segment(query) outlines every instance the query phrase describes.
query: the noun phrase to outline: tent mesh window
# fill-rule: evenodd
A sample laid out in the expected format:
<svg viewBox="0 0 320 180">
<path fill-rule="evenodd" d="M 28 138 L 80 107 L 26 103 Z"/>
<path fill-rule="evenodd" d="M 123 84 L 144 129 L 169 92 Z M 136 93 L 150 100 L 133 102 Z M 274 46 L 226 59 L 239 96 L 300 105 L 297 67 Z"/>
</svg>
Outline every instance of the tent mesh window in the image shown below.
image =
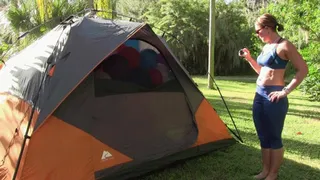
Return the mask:
<svg viewBox="0 0 320 180">
<path fill-rule="evenodd" d="M 127 93 L 152 92 L 183 92 L 183 89 L 175 77 L 171 69 L 162 55 L 155 47 L 143 41 L 139 40 L 129 39 L 102 62 L 94 71 L 95 95 L 98 96 L 104 96 L 116 94 Z"/>
</svg>

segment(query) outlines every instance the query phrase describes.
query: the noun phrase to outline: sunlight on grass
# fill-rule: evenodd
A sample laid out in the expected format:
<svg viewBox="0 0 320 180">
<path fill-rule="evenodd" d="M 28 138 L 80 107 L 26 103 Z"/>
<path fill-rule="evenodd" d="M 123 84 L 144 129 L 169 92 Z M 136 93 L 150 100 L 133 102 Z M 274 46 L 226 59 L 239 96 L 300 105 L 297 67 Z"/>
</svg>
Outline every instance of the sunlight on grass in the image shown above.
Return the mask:
<svg viewBox="0 0 320 180">
<path fill-rule="evenodd" d="M 171 180 L 181 179 L 185 180 L 190 179 L 205 180 L 209 179 L 230 180 L 242 180 L 250 179 L 252 175 L 260 170 L 260 148 L 252 119 L 252 103 L 254 96 L 256 86 L 254 77 L 216 77 L 216 82 L 244 142 L 244 144 L 239 143 L 229 148 L 220 151 L 216 151 L 184 162 L 164 170 L 145 177 L 142 179 L 158 180 L 162 179 Z M 296 90 L 289 95 L 289 101 L 290 105 L 283 132 L 283 142 L 286 150 L 284 162 L 280 172 L 280 180 L 308 179 L 312 180 L 320 177 L 320 103 L 310 101 L 298 91 Z M 197 76 L 193 78 L 197 85 L 228 127 L 235 131 L 231 118 L 217 89 L 212 90 L 207 88 L 207 78 Z"/>
</svg>

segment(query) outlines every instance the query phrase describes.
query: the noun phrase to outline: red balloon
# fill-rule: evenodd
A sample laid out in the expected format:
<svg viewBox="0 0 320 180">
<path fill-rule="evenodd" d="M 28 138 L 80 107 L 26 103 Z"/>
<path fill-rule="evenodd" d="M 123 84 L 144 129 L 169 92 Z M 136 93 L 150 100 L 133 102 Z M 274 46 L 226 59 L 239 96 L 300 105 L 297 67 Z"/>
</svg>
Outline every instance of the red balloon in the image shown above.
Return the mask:
<svg viewBox="0 0 320 180">
<path fill-rule="evenodd" d="M 120 55 L 116 54 L 109 56 L 106 60 L 102 62 L 102 67 L 104 72 L 108 73 L 112 79 L 117 80 L 126 80 L 127 77 L 130 71 L 128 60 L 124 57 Z"/>
<path fill-rule="evenodd" d="M 157 86 L 163 83 L 163 80 L 162 75 L 160 71 L 154 68 L 150 68 L 152 69 L 149 69 L 149 74 L 151 78 L 151 80 L 153 85 Z"/>
<path fill-rule="evenodd" d="M 123 49 L 127 47 L 125 44 L 123 44 L 119 46 L 114 52 L 114 53 L 118 53 L 123 50 Z"/>
<path fill-rule="evenodd" d="M 123 48 L 119 51 L 119 55 L 120 55 L 124 57 L 128 60 L 130 69 L 132 69 L 138 67 L 140 63 L 140 54 L 135 48 L 129 47 L 125 47 Z"/>
</svg>

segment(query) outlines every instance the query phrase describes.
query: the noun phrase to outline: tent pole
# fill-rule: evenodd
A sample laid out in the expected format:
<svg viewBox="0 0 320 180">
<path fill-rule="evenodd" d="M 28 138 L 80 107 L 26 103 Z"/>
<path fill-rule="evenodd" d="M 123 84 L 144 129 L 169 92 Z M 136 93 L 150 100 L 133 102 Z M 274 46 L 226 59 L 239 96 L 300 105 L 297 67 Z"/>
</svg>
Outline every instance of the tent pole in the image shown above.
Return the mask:
<svg viewBox="0 0 320 180">
<path fill-rule="evenodd" d="M 28 135 L 29 133 L 29 131 L 35 111 L 39 97 L 40 92 L 42 88 L 42 86 L 46 76 L 46 74 L 43 74 L 43 78 L 41 80 L 40 86 L 36 96 L 34 100 L 34 103 L 31 112 L 30 119 L 29 117 L 27 126 L 26 131 L 23 137 L 24 138 L 23 141 L 20 152 L 16 167 L 14 172 L 13 179 L 14 180 L 16 179 L 17 174 L 19 170 L 20 165 L 23 153 L 25 149 L 25 145 L 28 138 L 29 139 L 32 137 Z M 48 64 L 44 72 L 46 73 L 48 68 Z"/>
<path fill-rule="evenodd" d="M 45 70 L 43 74 L 43 76 L 40 82 L 40 85 L 37 93 L 32 102 L 33 102 L 33 106 L 31 112 L 30 117 L 28 120 L 26 131 L 23 137 L 23 141 L 20 152 L 17 162 L 17 164 L 14 172 L 13 179 L 14 180 L 17 178 L 18 173 L 20 165 L 24 150 L 25 150 L 25 146 L 27 139 L 29 139 L 32 137 L 28 135 L 29 133 L 30 128 L 34 115 L 35 111 L 37 107 L 37 103 L 39 99 L 40 94 L 43 84 L 46 79 L 46 75 L 48 72 L 49 65 L 51 64 L 51 61 L 47 61 L 46 67 L 44 68 Z M 58 40 L 53 49 L 52 53 L 53 55 L 56 51 L 57 46 L 58 48 L 59 38 Z M 63 30 L 60 35 L 60 37 L 63 32 Z M 50 59 L 50 58 L 51 57 L 47 58 Z"/>
<path fill-rule="evenodd" d="M 31 115 L 29 119 L 26 131 L 23 137 L 24 137 L 19 156 L 16 167 L 14 172 L 13 179 L 14 180 L 17 178 L 17 174 L 19 170 L 20 165 L 22 157 L 25 147 L 25 146 L 27 139 L 28 139 L 32 138 L 28 135 L 29 133 L 30 126 L 34 115 L 35 109 L 35 104 L 34 107 L 32 109 Z"/>
</svg>

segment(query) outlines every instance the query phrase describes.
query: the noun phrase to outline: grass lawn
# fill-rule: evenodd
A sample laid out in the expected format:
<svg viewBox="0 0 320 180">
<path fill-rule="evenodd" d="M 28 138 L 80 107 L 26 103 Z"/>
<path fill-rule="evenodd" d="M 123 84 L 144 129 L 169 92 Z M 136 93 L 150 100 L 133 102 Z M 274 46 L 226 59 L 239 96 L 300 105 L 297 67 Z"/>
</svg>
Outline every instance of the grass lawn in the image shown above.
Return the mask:
<svg viewBox="0 0 320 180">
<path fill-rule="evenodd" d="M 251 113 L 252 105 L 255 89 L 255 79 L 246 77 L 242 78 L 228 77 L 217 77 L 216 82 L 224 98 L 239 131 L 244 143 L 238 143 L 228 148 L 195 158 L 186 161 L 140 178 L 144 180 L 174 180 L 178 179 L 185 180 L 245 180 L 252 179 L 252 175 L 260 170 L 260 156 L 259 143 L 255 131 Z M 283 141 L 285 148 L 285 159 L 280 174 L 279 180 L 313 180 L 320 179 L 320 102 L 311 102 L 296 89 L 289 96 L 289 101 L 290 105 L 283 133 Z M 227 125 L 234 130 L 234 126 L 222 100 L 217 90 L 211 90 L 207 89 L 207 81 L 206 77 L 193 77 L 196 83 Z"/>
</svg>

